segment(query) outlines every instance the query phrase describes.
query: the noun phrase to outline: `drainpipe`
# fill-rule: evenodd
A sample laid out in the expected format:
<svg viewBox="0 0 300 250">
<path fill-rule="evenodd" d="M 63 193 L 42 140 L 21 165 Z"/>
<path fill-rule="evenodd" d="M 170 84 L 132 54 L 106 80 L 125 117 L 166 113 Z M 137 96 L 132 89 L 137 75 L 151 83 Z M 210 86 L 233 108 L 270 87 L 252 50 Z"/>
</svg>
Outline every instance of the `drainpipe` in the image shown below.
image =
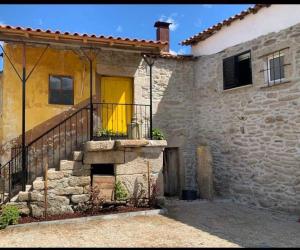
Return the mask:
<svg viewBox="0 0 300 250">
<path fill-rule="evenodd" d="M 153 64 L 151 64 L 149 65 L 150 69 L 150 138 L 152 141 L 152 68 Z"/>
<path fill-rule="evenodd" d="M 23 53 L 22 72 L 22 190 L 25 191 L 26 187 L 27 172 L 26 159 L 26 154 L 25 135 L 25 127 L 26 115 L 25 111 L 26 99 L 25 101 L 26 95 L 26 59 L 25 48 L 25 44 L 23 44 Z"/>
<path fill-rule="evenodd" d="M 94 139 L 93 138 L 93 103 L 92 96 L 93 92 L 92 87 L 93 83 L 92 72 L 92 68 L 93 64 L 91 59 L 89 59 L 90 67 L 90 140 Z"/>
</svg>

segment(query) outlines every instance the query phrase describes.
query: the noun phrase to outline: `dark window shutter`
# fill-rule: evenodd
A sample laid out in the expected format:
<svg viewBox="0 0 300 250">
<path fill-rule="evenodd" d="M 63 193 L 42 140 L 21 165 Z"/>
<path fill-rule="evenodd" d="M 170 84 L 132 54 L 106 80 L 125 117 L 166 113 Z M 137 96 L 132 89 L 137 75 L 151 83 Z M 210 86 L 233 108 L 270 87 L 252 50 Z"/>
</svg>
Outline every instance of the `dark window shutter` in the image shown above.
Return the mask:
<svg viewBox="0 0 300 250">
<path fill-rule="evenodd" d="M 231 57 L 230 57 L 223 59 L 223 88 L 226 89 L 232 88 L 236 86 L 237 82 L 235 71 L 235 57 L 233 56 Z"/>
</svg>

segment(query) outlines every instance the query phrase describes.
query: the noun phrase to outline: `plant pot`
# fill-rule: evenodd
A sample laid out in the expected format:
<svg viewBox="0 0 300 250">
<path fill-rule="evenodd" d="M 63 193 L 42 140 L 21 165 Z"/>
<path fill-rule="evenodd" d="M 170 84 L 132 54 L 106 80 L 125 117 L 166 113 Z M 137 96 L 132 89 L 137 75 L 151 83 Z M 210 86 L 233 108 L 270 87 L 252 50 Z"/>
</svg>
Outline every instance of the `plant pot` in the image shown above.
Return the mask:
<svg viewBox="0 0 300 250">
<path fill-rule="evenodd" d="M 182 190 L 182 200 L 193 200 L 197 199 L 197 191 L 195 190 Z"/>
</svg>

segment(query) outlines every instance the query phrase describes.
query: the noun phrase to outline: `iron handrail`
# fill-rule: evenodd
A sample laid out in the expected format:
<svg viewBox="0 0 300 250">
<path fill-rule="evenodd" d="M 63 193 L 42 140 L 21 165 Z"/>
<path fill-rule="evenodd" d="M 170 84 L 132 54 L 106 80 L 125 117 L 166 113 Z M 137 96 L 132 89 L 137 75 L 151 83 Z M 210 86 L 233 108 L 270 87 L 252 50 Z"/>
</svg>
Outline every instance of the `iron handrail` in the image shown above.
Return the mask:
<svg viewBox="0 0 300 250">
<path fill-rule="evenodd" d="M 91 135 L 93 140 L 106 140 L 107 138 L 99 135 L 98 133 L 94 134 L 95 129 L 100 129 L 100 131 L 111 122 L 112 129 L 119 131 L 114 136 L 117 138 L 139 138 L 136 136 L 145 136 L 149 139 L 149 109 L 150 105 L 146 104 L 116 103 L 93 102 L 92 105 L 90 103 L 82 107 L 75 111 L 30 142 L 25 145 L 26 163 L 26 171 L 21 169 L 22 166 L 21 159 L 23 155 L 20 145 L 17 145 L 11 149 L 12 151 L 11 159 L 6 163 L 0 167 L 0 176 L 5 178 L 6 185 L 2 194 L 8 193 L 8 201 L 14 195 L 20 186 L 20 179 L 25 180 L 27 184 L 32 182 L 35 178 L 44 174 L 44 163 L 47 162 L 49 167 L 59 168 L 59 160 L 66 159 L 71 155 L 74 150 L 80 149 L 85 141 L 89 140 Z M 138 120 L 123 120 L 127 115 L 128 106 L 132 107 L 129 112 Z M 91 116 L 94 125 L 91 132 L 90 123 Z M 105 108 L 110 106 L 117 109 L 107 111 Z M 121 121 L 118 122 L 117 114 L 121 115 Z M 91 114 L 90 108 L 93 104 L 93 109 Z M 117 106 L 125 108 L 118 109 Z"/>
</svg>

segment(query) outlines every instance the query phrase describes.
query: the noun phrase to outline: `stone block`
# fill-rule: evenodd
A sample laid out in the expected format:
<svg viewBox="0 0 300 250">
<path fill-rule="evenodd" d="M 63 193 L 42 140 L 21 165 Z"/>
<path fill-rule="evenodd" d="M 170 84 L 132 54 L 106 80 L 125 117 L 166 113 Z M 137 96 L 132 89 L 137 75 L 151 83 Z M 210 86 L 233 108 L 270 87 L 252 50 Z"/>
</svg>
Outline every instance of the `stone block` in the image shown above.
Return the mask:
<svg viewBox="0 0 300 250">
<path fill-rule="evenodd" d="M 115 143 L 115 147 L 119 149 L 124 148 L 138 147 L 142 147 L 147 145 L 149 144 L 149 140 L 141 139 L 133 139 L 129 140 L 116 140 Z"/>
<path fill-rule="evenodd" d="M 24 202 L 22 201 L 28 201 L 29 199 L 29 192 L 24 191 L 26 192 L 20 191 L 18 195 L 18 201 Z"/>
<path fill-rule="evenodd" d="M 89 195 L 87 194 L 82 194 L 80 195 L 72 195 L 71 200 L 73 203 L 77 203 L 86 202 L 89 200 Z"/>
<path fill-rule="evenodd" d="M 72 161 L 66 160 L 61 160 L 60 163 L 60 170 L 63 171 L 68 170 L 72 170 L 77 166 L 83 165 L 79 162 Z"/>
<path fill-rule="evenodd" d="M 139 197 L 139 196 L 143 197 L 147 197 L 148 187 L 148 179 L 146 174 L 137 174 L 133 175 L 120 175 L 116 176 L 116 182 L 119 181 L 121 182 L 127 191 L 130 198 L 131 197 Z"/>
<path fill-rule="evenodd" d="M 33 183 L 33 189 L 36 190 L 43 190 L 44 188 L 44 181 L 40 180 L 35 180 Z"/>
<path fill-rule="evenodd" d="M 115 141 L 113 140 L 109 140 L 107 141 L 90 141 L 86 142 L 84 146 L 84 150 L 85 152 L 102 151 L 113 150 L 115 143 Z"/>
<path fill-rule="evenodd" d="M 68 187 L 66 188 L 60 188 L 55 190 L 58 196 L 59 195 L 66 195 L 81 194 L 83 193 L 83 187 Z"/>
<path fill-rule="evenodd" d="M 74 151 L 73 154 L 73 161 L 77 161 L 81 162 L 83 159 L 83 152 L 81 151 Z"/>
<path fill-rule="evenodd" d="M 76 186 L 85 186 L 90 184 L 91 183 L 91 179 L 90 176 L 76 177 L 78 176 L 73 176 L 69 178 L 68 182 L 69 186 L 73 187 Z"/>
<path fill-rule="evenodd" d="M 109 164 L 120 163 L 124 163 L 124 151 L 100 151 L 96 152 L 87 152 L 84 154 L 84 158 L 83 160 L 84 164 L 104 164 L 108 163 Z"/>
<path fill-rule="evenodd" d="M 64 173 L 61 171 L 57 171 L 54 169 L 49 169 L 47 173 L 48 180 L 53 180 L 60 179 L 64 178 Z"/>
<path fill-rule="evenodd" d="M 197 149 L 197 176 L 198 188 L 201 199 L 202 198 L 211 200 L 213 197 L 214 192 L 213 185 L 213 164 L 212 157 L 209 146 L 199 146 Z"/>
<path fill-rule="evenodd" d="M 167 145 L 167 141 L 165 140 L 149 140 L 149 144 L 148 142 L 147 147 L 166 147 Z"/>
<path fill-rule="evenodd" d="M 39 205 L 34 204 L 30 204 L 29 207 L 30 212 L 31 210 L 31 215 L 34 217 L 40 217 L 44 215 L 44 210 L 45 212 L 44 208 L 37 206 Z"/>
<path fill-rule="evenodd" d="M 47 201 L 50 206 L 61 207 L 59 206 L 65 205 L 69 205 L 70 201 L 67 197 L 63 196 L 53 196 L 53 198 L 49 198 Z"/>
<path fill-rule="evenodd" d="M 47 214 L 50 215 L 60 215 L 65 214 L 74 213 L 73 209 L 72 209 L 71 205 L 64 205 L 66 206 L 52 207 L 48 208 L 47 210 Z"/>
<path fill-rule="evenodd" d="M 82 164 L 81 162 L 75 161 L 62 160 L 60 163 L 60 170 L 64 172 L 64 176 L 68 177 L 68 176 L 72 175 L 79 176 L 85 176 L 90 175 L 90 165 Z"/>
</svg>

